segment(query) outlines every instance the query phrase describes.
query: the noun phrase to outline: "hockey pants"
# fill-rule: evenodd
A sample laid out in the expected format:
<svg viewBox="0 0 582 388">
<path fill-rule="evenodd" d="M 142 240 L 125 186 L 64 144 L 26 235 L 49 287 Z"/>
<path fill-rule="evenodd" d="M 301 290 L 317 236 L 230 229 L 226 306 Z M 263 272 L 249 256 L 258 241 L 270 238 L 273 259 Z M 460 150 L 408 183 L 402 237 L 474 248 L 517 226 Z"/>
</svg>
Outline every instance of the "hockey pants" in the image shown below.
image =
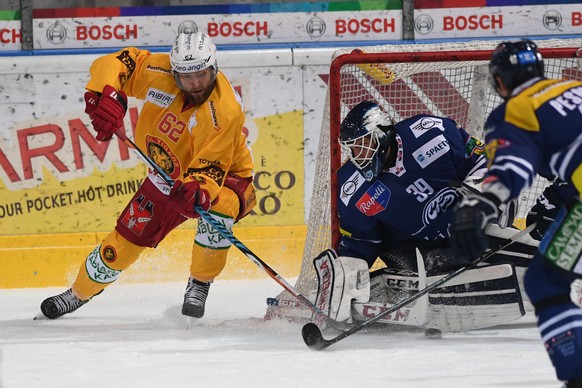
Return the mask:
<svg viewBox="0 0 582 388">
<path fill-rule="evenodd" d="M 116 228 L 88 256 L 81 266 L 76 279 L 72 286 L 73 291 L 81 300 L 86 300 L 100 292 L 119 277 L 121 272 L 133 264 L 145 248 L 150 247 L 155 248 L 169 232 L 188 219 L 169 206 L 167 197 L 154 186 L 149 179 L 145 180 L 118 219 Z M 200 281 L 211 282 L 224 268 L 231 243 L 200 217 L 191 254 L 190 276 Z M 240 210 L 241 205 L 237 193 L 224 186 L 219 193 L 218 200 L 214 202 L 210 210 L 213 216 L 230 230 Z"/>
</svg>

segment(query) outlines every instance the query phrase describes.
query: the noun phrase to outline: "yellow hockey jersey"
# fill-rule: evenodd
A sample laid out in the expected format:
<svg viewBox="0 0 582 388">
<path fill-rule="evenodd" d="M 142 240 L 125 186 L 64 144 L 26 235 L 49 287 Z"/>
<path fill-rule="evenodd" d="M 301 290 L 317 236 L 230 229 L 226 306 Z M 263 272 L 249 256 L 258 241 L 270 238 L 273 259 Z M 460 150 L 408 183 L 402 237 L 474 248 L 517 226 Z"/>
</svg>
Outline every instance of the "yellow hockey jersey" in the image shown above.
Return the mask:
<svg viewBox="0 0 582 388">
<path fill-rule="evenodd" d="M 128 95 L 145 101 L 135 128 L 135 143 L 159 166 L 172 178 L 186 181 L 197 180 L 204 189 L 208 190 L 212 199 L 216 198 L 227 174 L 231 173 L 245 178 L 252 177 L 253 161 L 242 130 L 245 118 L 243 105 L 240 97 L 222 72 L 218 72 L 214 89 L 206 101 L 200 106 L 186 106 L 186 101 L 181 91 L 176 85 L 172 73 L 168 54 L 159 54 L 131 47 L 101 57 L 94 61 L 90 69 L 91 78 L 85 89 L 100 93 L 107 84 L 122 90 Z M 169 192 L 168 188 L 161 187 L 161 183 L 150 171 L 150 177 L 162 191 Z"/>
</svg>

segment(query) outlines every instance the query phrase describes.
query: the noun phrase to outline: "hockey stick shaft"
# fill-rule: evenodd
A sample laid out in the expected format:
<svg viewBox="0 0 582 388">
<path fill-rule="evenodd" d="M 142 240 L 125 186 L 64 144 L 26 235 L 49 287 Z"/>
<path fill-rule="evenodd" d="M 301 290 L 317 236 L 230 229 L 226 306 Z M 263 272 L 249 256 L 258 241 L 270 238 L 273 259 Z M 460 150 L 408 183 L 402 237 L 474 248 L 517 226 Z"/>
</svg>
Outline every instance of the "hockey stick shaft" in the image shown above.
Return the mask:
<svg viewBox="0 0 582 388">
<path fill-rule="evenodd" d="M 220 234 L 234 245 L 248 258 L 280 285 L 314 313 L 324 318 L 327 323 L 333 326 L 338 323 L 332 319 L 303 295 L 296 290 L 265 262 L 261 259 L 239 240 L 221 223 L 201 207 L 197 206 L 194 208 L 200 216 L 214 227 Z M 115 133 L 130 149 L 134 150 L 143 161 L 170 187 L 174 187 L 174 180 L 149 157 L 129 138 L 120 130 Z"/>
<path fill-rule="evenodd" d="M 468 264 L 452 272 L 426 287 L 415 294 L 401 301 L 390 308 L 367 320 L 358 325 L 354 326 L 348 330 L 333 338 L 328 340 L 324 339 L 318 327 L 312 324 L 308 324 L 303 327 L 302 335 L 305 342 L 312 350 L 322 350 L 359 331 L 365 327 L 381 319 L 386 316 L 395 312 L 441 286 L 450 280 L 456 277 L 497 253 L 527 234 L 536 227 L 535 222 L 506 240 L 494 249 L 489 250 Z"/>
</svg>

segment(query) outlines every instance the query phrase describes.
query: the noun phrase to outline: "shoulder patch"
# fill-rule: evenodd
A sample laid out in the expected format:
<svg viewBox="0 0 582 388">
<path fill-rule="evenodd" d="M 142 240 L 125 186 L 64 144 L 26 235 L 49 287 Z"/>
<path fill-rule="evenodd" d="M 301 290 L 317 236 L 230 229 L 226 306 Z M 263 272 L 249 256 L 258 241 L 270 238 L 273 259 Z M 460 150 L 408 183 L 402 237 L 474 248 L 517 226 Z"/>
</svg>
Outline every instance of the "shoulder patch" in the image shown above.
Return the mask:
<svg viewBox="0 0 582 388">
<path fill-rule="evenodd" d="M 444 132 L 445 130 L 442 119 L 435 117 L 423 117 L 418 120 L 410 125 L 411 131 L 416 138 L 420 137 L 420 136 L 428 131 L 433 128 L 437 128 Z"/>
<path fill-rule="evenodd" d="M 362 174 L 357 169 L 348 179 L 345 183 L 343 183 L 340 189 L 340 200 L 347 206 L 350 200 L 356 191 L 361 187 L 365 180 Z"/>
<path fill-rule="evenodd" d="M 485 151 L 485 147 L 484 143 L 480 140 L 472 136 L 471 135 L 467 141 L 466 140 L 465 147 L 465 156 L 466 158 L 470 158 L 473 154 L 479 155 L 483 154 Z"/>
</svg>

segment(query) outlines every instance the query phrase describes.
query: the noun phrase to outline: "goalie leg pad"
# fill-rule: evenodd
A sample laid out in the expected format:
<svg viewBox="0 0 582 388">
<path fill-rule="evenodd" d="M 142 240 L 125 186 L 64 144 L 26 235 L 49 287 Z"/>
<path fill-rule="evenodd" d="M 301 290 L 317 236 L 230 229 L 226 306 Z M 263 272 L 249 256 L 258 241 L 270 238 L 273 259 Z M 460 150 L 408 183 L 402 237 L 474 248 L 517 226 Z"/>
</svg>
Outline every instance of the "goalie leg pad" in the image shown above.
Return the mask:
<svg viewBox="0 0 582 388">
<path fill-rule="evenodd" d="M 352 301 L 367 302 L 370 296 L 370 282 L 369 271 L 367 262 L 361 259 L 350 257 L 338 257 L 333 250 L 329 249 L 320 254 L 314 261 L 314 265 L 318 278 L 318 288 L 315 305 L 331 318 L 339 322 L 347 321 L 351 323 L 351 309 Z M 317 316 L 313 316 L 314 320 L 317 324 L 323 324 Z"/>
<path fill-rule="evenodd" d="M 525 311 L 521 294 L 513 265 L 508 264 L 502 264 L 479 267 L 465 272 L 431 293 L 429 293 L 429 303 L 430 327 L 437 328 L 444 332 L 456 332 L 493 326 L 509 322 L 523 316 Z M 440 276 L 428 278 L 427 283 L 430 284 L 438 280 Z"/>
</svg>

